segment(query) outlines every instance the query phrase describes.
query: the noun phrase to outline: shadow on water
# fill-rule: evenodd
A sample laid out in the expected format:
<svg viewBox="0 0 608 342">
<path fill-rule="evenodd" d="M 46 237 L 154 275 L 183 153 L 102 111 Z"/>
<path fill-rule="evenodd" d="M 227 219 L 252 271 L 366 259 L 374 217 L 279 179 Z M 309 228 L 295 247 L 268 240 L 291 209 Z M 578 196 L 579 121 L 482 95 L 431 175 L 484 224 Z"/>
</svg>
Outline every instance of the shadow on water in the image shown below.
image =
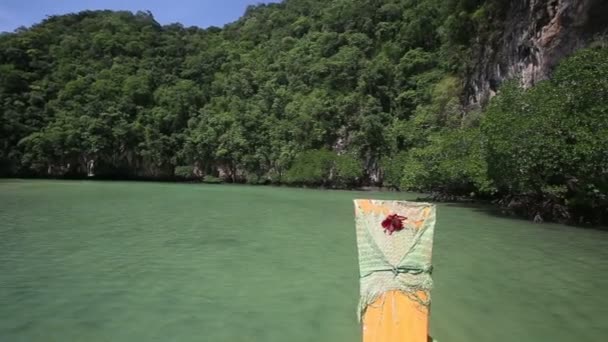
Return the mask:
<svg viewBox="0 0 608 342">
<path fill-rule="evenodd" d="M 473 201 L 468 202 L 460 201 L 435 201 L 429 198 L 419 197 L 411 201 L 418 202 L 430 202 L 443 205 L 443 206 L 457 208 L 465 208 L 475 212 L 484 214 L 492 217 L 511 220 L 528 223 L 532 223 L 533 221 L 524 217 L 515 214 L 505 209 L 490 203 L 481 201 L 477 202 Z M 547 224 L 559 224 L 570 227 L 580 229 L 584 229 L 600 231 L 608 231 L 608 226 L 596 225 L 589 223 L 561 223 L 546 221 L 547 222 L 535 223 L 540 225 Z"/>
</svg>

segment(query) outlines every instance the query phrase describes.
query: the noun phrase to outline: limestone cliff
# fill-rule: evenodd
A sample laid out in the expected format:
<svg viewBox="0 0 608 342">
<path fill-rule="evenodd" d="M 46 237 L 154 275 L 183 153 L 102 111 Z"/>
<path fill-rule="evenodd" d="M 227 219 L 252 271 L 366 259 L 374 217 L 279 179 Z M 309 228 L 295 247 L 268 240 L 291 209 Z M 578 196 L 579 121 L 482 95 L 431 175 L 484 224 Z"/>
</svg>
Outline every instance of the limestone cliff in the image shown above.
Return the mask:
<svg viewBox="0 0 608 342">
<path fill-rule="evenodd" d="M 500 83 L 507 79 L 520 78 L 523 87 L 528 87 L 548 77 L 560 60 L 578 49 L 587 45 L 599 36 L 605 35 L 608 31 L 608 0 L 519 0 L 511 2 L 500 34 L 501 39 L 484 43 L 476 55 L 474 66 L 466 80 L 465 89 L 465 101 L 471 109 L 485 104 L 495 94 Z"/>
</svg>

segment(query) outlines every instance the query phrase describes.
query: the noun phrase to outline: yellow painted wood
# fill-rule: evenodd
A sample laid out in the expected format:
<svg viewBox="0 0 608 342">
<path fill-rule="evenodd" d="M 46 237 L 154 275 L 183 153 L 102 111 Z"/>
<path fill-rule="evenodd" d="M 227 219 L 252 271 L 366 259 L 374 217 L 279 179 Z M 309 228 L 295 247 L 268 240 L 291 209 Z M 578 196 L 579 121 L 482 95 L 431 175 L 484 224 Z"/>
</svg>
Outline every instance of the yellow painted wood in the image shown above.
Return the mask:
<svg viewBox="0 0 608 342">
<path fill-rule="evenodd" d="M 398 291 L 391 291 L 386 293 L 370 306 L 368 306 L 362 320 L 363 338 L 363 342 L 427 342 L 429 331 L 429 313 L 428 308 L 423 306 L 407 297 L 406 295 Z"/>
</svg>

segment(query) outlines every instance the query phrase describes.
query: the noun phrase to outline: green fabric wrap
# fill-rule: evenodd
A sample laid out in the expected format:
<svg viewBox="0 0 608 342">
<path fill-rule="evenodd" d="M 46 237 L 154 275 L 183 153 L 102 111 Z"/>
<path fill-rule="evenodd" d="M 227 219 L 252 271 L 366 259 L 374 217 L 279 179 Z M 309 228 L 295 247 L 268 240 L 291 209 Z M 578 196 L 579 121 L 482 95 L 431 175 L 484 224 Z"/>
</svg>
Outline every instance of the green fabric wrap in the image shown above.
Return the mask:
<svg viewBox="0 0 608 342">
<path fill-rule="evenodd" d="M 355 207 L 356 227 L 360 274 L 360 299 L 357 313 L 360 321 L 367 307 L 379 298 L 385 292 L 395 290 L 401 291 L 421 305 L 426 306 L 430 304 L 430 291 L 433 285 L 431 276 L 432 268 L 431 260 L 435 220 L 435 208 L 434 204 L 402 201 L 362 200 L 355 200 Z M 397 214 L 408 218 L 404 222 L 404 228 L 390 235 L 384 231 L 381 223 L 389 214 Z M 422 292 L 424 296 L 418 295 Z"/>
</svg>

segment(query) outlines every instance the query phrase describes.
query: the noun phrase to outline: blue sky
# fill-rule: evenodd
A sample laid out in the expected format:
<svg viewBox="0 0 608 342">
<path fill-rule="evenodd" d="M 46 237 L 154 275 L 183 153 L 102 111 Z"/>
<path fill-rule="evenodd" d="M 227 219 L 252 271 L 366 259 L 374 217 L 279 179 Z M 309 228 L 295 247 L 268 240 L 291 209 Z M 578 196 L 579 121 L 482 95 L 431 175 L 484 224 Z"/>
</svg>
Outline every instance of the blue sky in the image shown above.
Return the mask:
<svg viewBox="0 0 608 342">
<path fill-rule="evenodd" d="M 220 27 L 239 18 L 244 12 L 248 5 L 260 3 L 278 2 L 281 0 L 0 0 L 0 31 L 12 31 L 20 26 L 30 26 L 41 21 L 48 15 L 62 14 L 84 10 L 106 9 L 119 10 L 150 10 L 159 23 L 166 24 L 177 22 L 181 23 L 185 26 L 197 26 L 201 27 L 216 26 Z"/>
</svg>

